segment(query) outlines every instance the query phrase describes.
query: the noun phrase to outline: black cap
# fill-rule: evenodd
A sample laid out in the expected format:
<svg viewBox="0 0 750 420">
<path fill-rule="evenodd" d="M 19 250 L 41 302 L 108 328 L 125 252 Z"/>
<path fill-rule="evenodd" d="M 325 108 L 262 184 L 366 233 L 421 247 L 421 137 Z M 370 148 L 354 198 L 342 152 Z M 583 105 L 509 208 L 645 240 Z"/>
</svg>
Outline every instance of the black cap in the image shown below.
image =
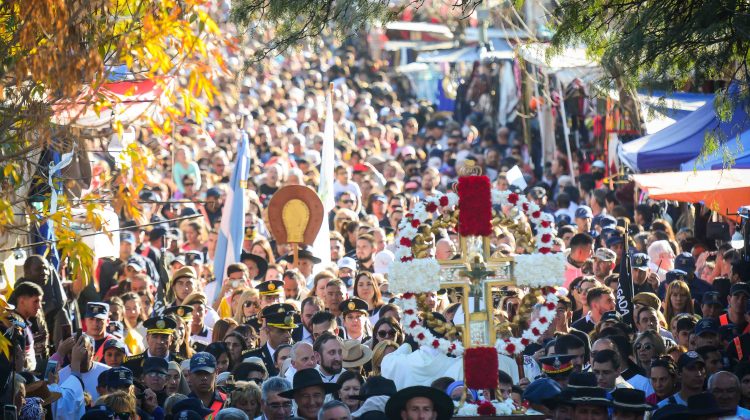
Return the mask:
<svg viewBox="0 0 750 420">
<path fill-rule="evenodd" d="M 369 314 L 368 310 L 368 306 L 366 302 L 361 299 L 356 297 L 352 297 L 343 301 L 339 305 L 339 310 L 344 314 L 357 311 L 361 312 L 365 314 Z"/>
<path fill-rule="evenodd" d="M 283 291 L 284 282 L 280 280 L 268 280 L 261 283 L 254 287 L 258 290 L 260 295 L 280 295 Z"/>
<path fill-rule="evenodd" d="M 167 231 L 165 228 L 161 227 L 154 227 L 149 233 L 149 240 L 152 241 L 165 237 L 167 235 Z"/>
<path fill-rule="evenodd" d="M 718 320 L 713 318 L 702 318 L 696 325 L 694 329 L 695 335 L 699 336 L 705 333 L 719 334 L 720 324 Z"/>
<path fill-rule="evenodd" d="M 177 326 L 176 321 L 170 317 L 165 317 L 164 315 L 150 318 L 143 322 L 143 326 L 147 329 L 147 334 L 167 334 L 171 335 L 173 331 Z"/>
<path fill-rule="evenodd" d="M 165 358 L 157 357 L 146 357 L 143 363 L 143 373 L 149 373 L 154 372 L 164 374 L 166 375 L 168 372 L 168 363 Z"/>
<path fill-rule="evenodd" d="M 108 388 L 117 389 L 133 385 L 133 372 L 129 368 L 122 366 L 117 367 L 113 367 L 107 371 L 106 381 L 106 385 Z"/>
<path fill-rule="evenodd" d="M 178 306 L 171 306 L 163 310 L 163 315 L 166 316 L 173 315 L 177 316 L 181 318 L 190 318 L 192 315 L 193 307 L 188 305 L 182 305 Z"/>
<path fill-rule="evenodd" d="M 734 295 L 738 293 L 743 293 L 747 296 L 750 297 L 750 286 L 748 283 L 742 282 L 738 282 L 731 286 L 730 291 L 730 295 Z"/>
<path fill-rule="evenodd" d="M 288 304 L 275 304 L 264 308 L 263 315 L 267 326 L 288 330 L 297 328 L 296 319 L 296 312 L 293 306 Z"/>
<path fill-rule="evenodd" d="M 381 376 L 371 376 L 366 381 L 362 387 L 359 396 L 353 396 L 350 398 L 357 400 L 364 401 L 369 398 L 375 396 L 391 396 L 397 392 L 397 389 L 393 380 L 385 378 Z"/>
<path fill-rule="evenodd" d="M 174 413 L 178 413 L 184 410 L 189 410 L 198 413 L 202 418 L 212 413 L 213 411 L 206 407 L 204 405 L 200 399 L 192 397 L 189 397 L 174 404 L 172 411 Z"/>
<path fill-rule="evenodd" d="M 678 371 L 680 371 L 687 367 L 693 366 L 695 364 L 699 363 L 705 365 L 705 363 L 701 356 L 695 351 L 689 351 L 682 354 L 679 358 L 677 363 L 677 367 Z"/>
<path fill-rule="evenodd" d="M 724 305 L 721 300 L 720 298 L 720 294 L 718 292 L 714 291 L 704 292 L 702 299 L 702 305 L 719 305 L 723 307 Z"/>
</svg>

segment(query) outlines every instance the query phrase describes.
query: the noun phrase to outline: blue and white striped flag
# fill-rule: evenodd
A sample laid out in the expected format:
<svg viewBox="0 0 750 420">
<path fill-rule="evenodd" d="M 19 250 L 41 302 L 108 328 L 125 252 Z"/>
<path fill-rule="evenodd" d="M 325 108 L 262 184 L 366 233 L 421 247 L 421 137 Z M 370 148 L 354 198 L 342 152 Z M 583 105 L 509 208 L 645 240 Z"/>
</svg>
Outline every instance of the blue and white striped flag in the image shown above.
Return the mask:
<svg viewBox="0 0 750 420">
<path fill-rule="evenodd" d="M 226 268 L 230 264 L 239 262 L 244 238 L 245 218 L 245 207 L 244 191 L 247 186 L 247 180 L 250 166 L 249 143 L 247 132 L 243 131 L 240 139 L 234 167 L 231 174 L 230 186 L 223 209 L 215 255 L 214 262 L 214 273 L 216 280 L 214 301 L 218 298 L 221 291 Z"/>
</svg>

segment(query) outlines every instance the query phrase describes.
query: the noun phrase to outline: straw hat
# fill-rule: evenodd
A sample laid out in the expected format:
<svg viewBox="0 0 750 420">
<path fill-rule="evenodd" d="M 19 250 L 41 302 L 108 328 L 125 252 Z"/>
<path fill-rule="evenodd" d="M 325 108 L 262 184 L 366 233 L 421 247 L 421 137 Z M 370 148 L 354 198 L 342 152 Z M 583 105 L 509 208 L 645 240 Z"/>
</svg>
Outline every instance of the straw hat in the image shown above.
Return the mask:
<svg viewBox="0 0 750 420">
<path fill-rule="evenodd" d="M 355 368 L 363 366 L 372 359 L 373 352 L 368 346 L 364 345 L 358 340 L 346 340 L 343 345 L 343 355 L 342 368 Z"/>
</svg>

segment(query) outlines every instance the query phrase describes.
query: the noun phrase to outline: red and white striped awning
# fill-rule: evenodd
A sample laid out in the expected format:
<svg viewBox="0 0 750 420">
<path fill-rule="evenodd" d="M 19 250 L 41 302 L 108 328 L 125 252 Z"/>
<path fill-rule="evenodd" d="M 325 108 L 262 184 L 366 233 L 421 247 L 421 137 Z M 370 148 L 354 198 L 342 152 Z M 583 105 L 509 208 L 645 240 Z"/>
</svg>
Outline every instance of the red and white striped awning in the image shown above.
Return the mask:
<svg viewBox="0 0 750 420">
<path fill-rule="evenodd" d="M 118 120 L 125 125 L 135 124 L 139 119 L 153 115 L 161 107 L 167 104 L 162 103 L 166 92 L 171 91 L 175 82 L 174 78 L 131 80 L 107 83 L 103 84 L 95 93 L 91 86 L 85 86 L 79 96 L 73 101 L 61 100 L 53 105 L 54 115 L 51 122 L 60 125 L 71 125 L 77 127 L 92 129 L 103 129 L 111 126 L 114 121 Z M 97 114 L 94 106 L 98 98 L 104 98 L 115 106 L 103 106 Z"/>
</svg>

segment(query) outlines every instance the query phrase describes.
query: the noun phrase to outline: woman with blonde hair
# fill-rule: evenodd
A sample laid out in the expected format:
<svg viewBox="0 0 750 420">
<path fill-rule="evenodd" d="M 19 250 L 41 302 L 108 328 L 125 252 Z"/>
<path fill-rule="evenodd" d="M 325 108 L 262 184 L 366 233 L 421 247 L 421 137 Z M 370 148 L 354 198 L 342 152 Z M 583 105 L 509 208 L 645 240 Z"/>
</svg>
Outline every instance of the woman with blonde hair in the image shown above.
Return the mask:
<svg viewBox="0 0 750 420">
<path fill-rule="evenodd" d="M 232 392 L 229 407 L 240 409 L 251 419 L 261 416 L 261 388 L 254 382 L 250 382 L 240 381 L 235 384 L 235 388 Z"/>
<path fill-rule="evenodd" d="M 232 299 L 232 318 L 240 325 L 246 322 L 260 311 L 260 299 L 258 289 L 252 288 L 254 289 L 244 289 L 239 297 Z"/>
<path fill-rule="evenodd" d="M 120 415 L 127 413 L 130 419 L 138 419 L 136 408 L 136 401 L 135 396 L 124 391 L 116 391 L 99 398 L 94 405 L 104 405 Z"/>
<path fill-rule="evenodd" d="M 674 280 L 667 288 L 665 301 L 665 317 L 667 321 L 671 323 L 672 318 L 677 314 L 682 313 L 694 314 L 694 309 L 693 300 L 692 300 L 689 287 L 686 282 L 679 280 Z"/>
<path fill-rule="evenodd" d="M 384 340 L 375 345 L 373 350 L 373 354 L 371 362 L 372 364 L 372 370 L 370 376 L 381 376 L 381 365 L 384 357 L 394 351 L 398 349 L 398 345 L 395 341 L 389 340 Z"/>
</svg>

